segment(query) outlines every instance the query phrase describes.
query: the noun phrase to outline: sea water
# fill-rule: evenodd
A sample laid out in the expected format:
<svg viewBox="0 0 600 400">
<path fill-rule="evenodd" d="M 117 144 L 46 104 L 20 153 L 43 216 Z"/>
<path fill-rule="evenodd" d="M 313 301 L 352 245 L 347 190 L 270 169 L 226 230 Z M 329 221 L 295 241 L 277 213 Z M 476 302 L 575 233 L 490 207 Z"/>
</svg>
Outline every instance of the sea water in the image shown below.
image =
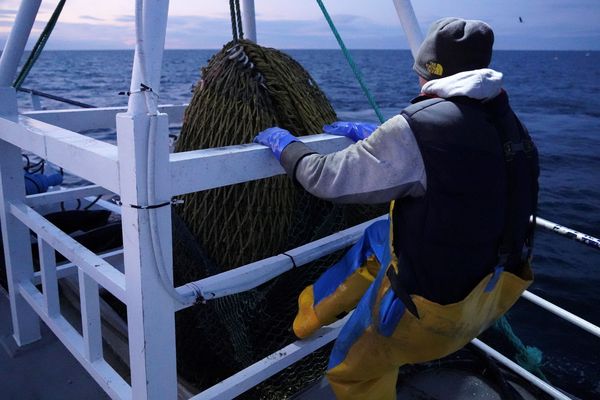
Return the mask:
<svg viewBox="0 0 600 400">
<path fill-rule="evenodd" d="M 541 166 L 539 216 L 599 237 L 600 230 L 600 52 L 530 51 L 496 51 L 491 67 L 504 73 L 504 85 L 516 112 L 527 126 L 539 149 Z M 543 370 L 551 382 L 583 398 L 600 398 L 600 340 L 521 299 L 508 315 L 517 335 L 527 344 L 539 347 L 545 353 Z M 129 51 L 45 51 L 25 82 L 24 86 L 98 106 L 126 106 L 127 98 L 118 93 L 129 89 L 133 53 Z M 536 276 L 531 291 L 596 324 L 600 325 L 600 252 L 538 229 L 535 250 L 534 269 Z M 407 50 L 352 50 L 353 55 L 364 76 L 367 85 L 387 118 L 399 113 L 418 92 L 417 78 L 412 71 L 412 57 Z M 289 50 L 290 54 L 310 72 L 331 101 L 340 119 L 378 121 L 340 51 L 336 50 Z M 200 70 L 215 50 L 166 50 L 164 57 L 160 93 L 160 104 L 177 104 L 190 102 L 193 86 L 200 77 Z M 100 130 L 86 133 L 99 139 L 115 142 L 115 131 Z M 42 106 L 46 108 L 65 108 L 70 106 L 42 99 Z M 31 108 L 28 95 L 19 94 L 21 109 Z M 510 348 L 506 354 L 512 356 Z"/>
</svg>

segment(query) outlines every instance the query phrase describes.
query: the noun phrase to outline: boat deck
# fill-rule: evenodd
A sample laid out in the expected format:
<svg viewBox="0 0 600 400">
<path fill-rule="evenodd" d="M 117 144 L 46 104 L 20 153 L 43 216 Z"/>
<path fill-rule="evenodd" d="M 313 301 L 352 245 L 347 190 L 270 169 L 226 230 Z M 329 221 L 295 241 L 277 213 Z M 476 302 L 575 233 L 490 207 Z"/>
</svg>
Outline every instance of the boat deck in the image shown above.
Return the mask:
<svg viewBox="0 0 600 400">
<path fill-rule="evenodd" d="M 99 386 L 49 329 L 42 322 L 42 340 L 17 350 L 12 336 L 12 329 L 9 300 L 4 289 L 0 287 L 0 398 L 10 400 L 56 400 L 68 398 L 94 400 L 105 400 L 109 398 Z"/>
</svg>

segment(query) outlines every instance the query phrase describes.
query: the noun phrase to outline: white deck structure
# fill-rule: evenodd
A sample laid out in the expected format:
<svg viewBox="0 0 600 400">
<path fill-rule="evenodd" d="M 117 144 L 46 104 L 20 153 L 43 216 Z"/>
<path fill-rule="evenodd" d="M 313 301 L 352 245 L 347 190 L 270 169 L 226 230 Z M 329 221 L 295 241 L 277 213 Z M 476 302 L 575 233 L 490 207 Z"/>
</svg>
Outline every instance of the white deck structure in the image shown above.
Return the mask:
<svg viewBox="0 0 600 400">
<path fill-rule="evenodd" d="M 175 399 L 177 389 L 174 312 L 194 304 L 200 298 L 207 300 L 250 289 L 292 268 L 290 257 L 279 255 L 177 288 L 172 287 L 171 211 L 169 206 L 148 209 L 144 207 L 170 202 L 175 196 L 277 175 L 284 172 L 266 147 L 252 144 L 172 154 L 168 151 L 168 124 L 181 122 L 184 106 L 156 106 L 152 93 L 139 91 L 142 83 L 158 92 L 169 0 L 137 0 L 137 41 L 128 109 L 104 108 L 80 110 L 38 111 L 19 114 L 15 90 L 11 86 L 41 0 L 24 0 L 21 5 L 0 61 L 0 215 L 7 267 L 14 339 L 19 347 L 34 342 L 40 338 L 40 320 L 46 323 L 101 387 L 114 399 Z M 123 250 L 105 259 L 84 247 L 54 226 L 31 207 L 106 193 L 119 194 L 122 204 Z M 193 399 L 228 399 L 236 396 L 336 338 L 343 320 L 321 330 L 311 339 L 294 343 L 198 395 Z M 103 357 L 99 289 L 107 290 L 127 306 L 131 384 L 121 377 Z M 86 187 L 25 197 L 21 150 L 31 152 L 95 184 Z M 286 252 L 294 257 L 298 266 L 354 243 L 368 223 Z M 82 324 L 81 334 L 61 315 L 57 280 L 73 274 L 78 275 Z M 418 46 L 421 36 L 410 1 L 394 0 L 395 5 L 413 50 Z M 331 152 L 349 145 L 348 139 L 323 134 L 300 138 L 320 152 Z M 599 336 L 600 329 L 526 291 L 525 298 Z M 477 345 L 557 398 L 569 398 L 475 340 Z M 118 145 L 112 145 L 81 135 L 76 131 L 116 127 Z M 256 41 L 253 0 L 243 0 L 245 30 Z M 41 271 L 34 274 L 29 229 L 37 234 Z M 72 262 L 56 268 L 54 249 Z M 125 270 L 115 267 L 122 262 Z"/>
</svg>

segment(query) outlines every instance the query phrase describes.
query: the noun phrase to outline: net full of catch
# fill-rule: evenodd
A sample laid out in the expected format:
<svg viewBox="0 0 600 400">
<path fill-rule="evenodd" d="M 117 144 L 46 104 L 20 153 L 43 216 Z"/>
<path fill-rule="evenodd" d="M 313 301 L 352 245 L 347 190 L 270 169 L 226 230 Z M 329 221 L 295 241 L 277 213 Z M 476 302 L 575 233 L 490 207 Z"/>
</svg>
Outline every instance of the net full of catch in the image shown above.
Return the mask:
<svg viewBox="0 0 600 400">
<path fill-rule="evenodd" d="M 385 213 L 385 207 L 335 205 L 318 199 L 295 186 L 291 179 L 284 175 L 190 194 L 184 196 L 184 204 L 175 211 L 173 218 L 174 274 L 176 286 L 274 255 Z M 181 134 L 176 144 L 177 152 L 250 143 L 258 132 L 275 125 L 286 129 L 298 136 L 321 133 L 323 125 L 335 122 L 336 115 L 325 95 L 305 69 L 285 53 L 244 40 L 227 43 L 204 67 L 185 115 Z M 302 267 L 288 272 L 254 290 L 206 302 L 177 313 L 177 341 L 179 374 L 199 389 L 205 389 L 296 340 L 290 328 L 297 309 L 297 295 L 340 256 L 334 254 Z M 321 377 L 325 369 L 329 351 L 326 346 L 249 391 L 242 397 L 256 399 L 281 399 L 290 396 Z"/>
</svg>

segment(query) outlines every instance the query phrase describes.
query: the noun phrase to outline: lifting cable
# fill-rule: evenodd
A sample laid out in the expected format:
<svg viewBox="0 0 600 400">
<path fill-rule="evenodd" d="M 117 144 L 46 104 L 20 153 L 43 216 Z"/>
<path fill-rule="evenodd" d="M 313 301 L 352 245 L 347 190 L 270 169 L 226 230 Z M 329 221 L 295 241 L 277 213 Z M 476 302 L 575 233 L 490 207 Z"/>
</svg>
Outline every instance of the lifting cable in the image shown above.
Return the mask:
<svg viewBox="0 0 600 400">
<path fill-rule="evenodd" d="M 232 32 L 233 40 L 236 42 L 244 39 L 244 35 L 242 25 L 241 9 L 240 8 L 239 0 L 230 0 L 229 4 L 230 8 L 231 19 L 232 27 Z"/>
<path fill-rule="evenodd" d="M 13 87 L 20 92 L 29 93 L 34 96 L 38 96 L 84 108 L 95 108 L 95 106 L 85 103 L 65 98 L 60 96 L 54 95 L 33 89 L 22 87 L 22 85 L 40 56 L 56 24 L 66 2 L 66 0 L 60 0 L 58 4 L 33 48 L 28 58 L 24 64 L 19 74 L 13 83 Z"/>
<path fill-rule="evenodd" d="M 19 90 L 24 81 L 32 68 L 39 57 L 53 30 L 65 4 L 66 0 L 60 0 L 57 6 L 42 32 L 20 72 L 13 85 L 16 90 Z"/>
<path fill-rule="evenodd" d="M 385 122 L 386 119 L 383 116 L 376 102 L 364 81 L 360 70 L 354 61 L 350 53 L 346 47 L 328 12 L 325 7 L 322 0 L 316 0 L 335 37 L 345 57 L 363 91 L 381 123 Z"/>
</svg>

